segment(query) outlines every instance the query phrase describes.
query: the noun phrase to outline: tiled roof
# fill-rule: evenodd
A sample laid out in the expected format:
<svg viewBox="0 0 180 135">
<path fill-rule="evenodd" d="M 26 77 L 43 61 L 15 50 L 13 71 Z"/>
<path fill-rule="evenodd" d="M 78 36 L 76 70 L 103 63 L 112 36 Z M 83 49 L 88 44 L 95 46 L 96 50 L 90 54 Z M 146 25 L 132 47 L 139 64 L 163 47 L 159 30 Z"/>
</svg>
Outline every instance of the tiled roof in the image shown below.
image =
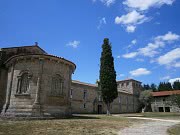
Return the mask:
<svg viewBox="0 0 180 135">
<path fill-rule="evenodd" d="M 152 96 L 156 97 L 161 96 L 167 96 L 175 94 L 180 94 L 180 90 L 174 90 L 172 91 L 164 91 L 156 92 L 152 92 Z"/>
<path fill-rule="evenodd" d="M 0 50 L 7 50 L 15 48 L 38 48 L 39 49 L 46 54 L 48 53 L 39 46 L 37 45 L 27 45 L 29 46 L 24 46 L 14 47 L 0 48 Z"/>
<path fill-rule="evenodd" d="M 122 82 L 129 81 L 133 81 L 140 82 L 141 84 L 141 82 L 133 79 L 127 78 L 129 79 L 120 80 L 116 82 Z"/>
<path fill-rule="evenodd" d="M 76 80 L 72 80 L 72 83 L 84 85 L 95 87 L 99 87 L 95 84 L 93 84 L 82 82 Z"/>
</svg>

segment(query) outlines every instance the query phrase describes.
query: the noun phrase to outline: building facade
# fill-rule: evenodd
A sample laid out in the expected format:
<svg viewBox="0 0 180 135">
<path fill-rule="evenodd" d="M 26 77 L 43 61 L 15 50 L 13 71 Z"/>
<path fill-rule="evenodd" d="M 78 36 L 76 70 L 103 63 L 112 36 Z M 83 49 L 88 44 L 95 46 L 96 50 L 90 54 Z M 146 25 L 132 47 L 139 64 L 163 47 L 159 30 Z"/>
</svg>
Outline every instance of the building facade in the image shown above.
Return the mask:
<svg viewBox="0 0 180 135">
<path fill-rule="evenodd" d="M 30 116 L 39 117 L 44 116 L 46 117 L 51 116 L 55 116 L 59 117 L 62 116 L 71 115 L 71 112 L 69 96 L 69 90 L 71 86 L 71 76 L 75 69 L 75 64 L 69 61 L 59 57 L 49 55 L 44 51 L 36 45 L 34 46 L 19 47 L 7 48 L 2 48 L 0 52 L 1 65 L 0 72 L 0 79 L 1 77 L 0 84 L 1 102 L 0 106 L 2 115 L 11 116 Z"/>
<path fill-rule="evenodd" d="M 103 101 L 102 97 L 97 85 L 85 83 L 77 81 L 72 81 L 70 94 L 71 100 L 72 113 L 94 113 L 99 114 L 106 113 L 106 106 Z M 113 102 L 111 105 L 111 113 L 129 113 L 138 112 L 139 110 L 139 104 L 138 100 L 139 94 L 142 88 L 141 86 L 141 82 L 131 79 L 126 79 L 128 80 L 118 81 L 117 80 L 118 92 L 118 96 Z"/>
<path fill-rule="evenodd" d="M 0 51 L 0 109 L 1 115 L 10 116 L 19 116 L 42 117 L 55 117 L 68 116 L 74 113 L 98 113 L 96 114 L 106 113 L 106 106 L 102 100 L 101 93 L 98 89 L 97 85 L 85 83 L 77 81 L 72 81 L 72 75 L 76 67 L 75 64 L 63 58 L 47 54 L 46 52 L 37 45 L 31 46 L 17 47 L 5 48 L 1 48 Z M 120 113 L 137 112 L 139 103 L 138 102 L 138 97 L 141 90 L 141 82 L 131 79 L 121 81 L 117 81 L 118 87 L 118 96 L 111 105 L 111 113 Z"/>
<path fill-rule="evenodd" d="M 176 94 L 180 94 L 180 90 L 176 90 L 172 91 L 164 91 L 156 92 L 152 92 L 153 100 L 151 104 L 152 111 L 155 112 L 180 112 L 180 108 L 177 106 L 171 103 L 171 95 Z"/>
</svg>

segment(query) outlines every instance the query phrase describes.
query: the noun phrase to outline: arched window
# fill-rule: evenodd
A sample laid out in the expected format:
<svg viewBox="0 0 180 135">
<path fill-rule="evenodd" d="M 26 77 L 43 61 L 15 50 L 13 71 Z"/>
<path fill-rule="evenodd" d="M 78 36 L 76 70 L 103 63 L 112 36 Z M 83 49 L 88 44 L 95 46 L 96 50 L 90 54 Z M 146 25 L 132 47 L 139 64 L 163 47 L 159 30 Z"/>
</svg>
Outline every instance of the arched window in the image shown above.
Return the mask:
<svg viewBox="0 0 180 135">
<path fill-rule="evenodd" d="M 15 92 L 18 94 L 28 94 L 29 92 L 29 86 L 30 76 L 28 72 L 24 72 L 22 73 L 18 76 L 18 77 L 17 91 Z"/>
<path fill-rule="evenodd" d="M 63 93 L 63 80 L 61 76 L 59 75 L 54 75 L 56 76 L 52 77 L 52 82 L 51 91 L 51 95 L 55 96 L 58 95 L 62 95 Z"/>
</svg>

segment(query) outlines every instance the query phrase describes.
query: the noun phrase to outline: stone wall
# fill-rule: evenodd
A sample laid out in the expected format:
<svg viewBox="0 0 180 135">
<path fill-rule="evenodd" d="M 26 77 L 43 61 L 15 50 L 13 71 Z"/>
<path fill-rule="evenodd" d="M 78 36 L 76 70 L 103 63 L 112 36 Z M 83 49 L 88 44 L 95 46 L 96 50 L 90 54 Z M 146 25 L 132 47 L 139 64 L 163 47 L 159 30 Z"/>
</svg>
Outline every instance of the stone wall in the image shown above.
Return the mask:
<svg viewBox="0 0 180 135">
<path fill-rule="evenodd" d="M 58 116 L 58 117 L 67 115 L 71 115 L 70 106 L 69 93 L 71 82 L 71 75 L 74 69 L 73 65 L 68 63 L 68 62 L 63 60 L 56 57 L 49 56 L 43 55 L 32 55 L 28 56 L 21 56 L 12 60 L 7 63 L 8 71 L 8 76 L 7 74 L 8 79 L 6 92 L 6 102 L 4 106 L 3 112 L 5 115 L 26 116 Z M 24 72 L 28 74 L 28 91 L 25 93 L 18 93 L 20 87 L 19 85 L 20 81 Z M 58 81 L 54 83 L 52 79 L 54 76 L 58 76 L 61 81 Z M 61 89 L 61 92 L 57 91 L 54 87 L 58 87 L 57 90 Z"/>
<path fill-rule="evenodd" d="M 99 94 L 98 87 L 95 85 L 79 82 L 73 81 L 72 84 L 71 88 L 72 92 L 71 101 L 72 113 L 99 113 L 98 109 L 98 105 L 102 107 L 100 112 L 102 113 L 106 113 L 106 106 L 104 102 L 102 102 L 102 99 L 100 99 L 101 94 Z M 121 92 L 119 90 L 118 95 L 118 96 L 111 104 L 111 113 L 126 113 L 137 112 L 139 108 L 138 96 L 137 98 L 137 96 L 132 94 L 133 93 Z M 84 98 L 84 91 L 85 91 L 87 92 L 87 96 L 85 100 Z M 127 92 L 127 87 L 126 90 Z M 85 108 L 84 106 L 85 104 Z"/>
<path fill-rule="evenodd" d="M 172 112 L 180 112 L 180 107 L 179 109 L 176 105 L 172 105 L 172 103 L 170 97 L 171 96 L 162 96 L 160 97 L 154 97 L 152 103 L 151 102 L 151 107 L 153 112 L 159 112 L 160 111 L 159 108 L 161 108 L 163 112 L 164 112 L 168 111 L 164 108 L 169 108 L 169 111 Z"/>
<path fill-rule="evenodd" d="M 137 112 L 139 107 L 139 105 L 138 98 L 135 96 L 134 95 L 120 92 L 119 91 L 118 96 L 113 102 L 111 105 L 111 112 L 114 113 L 128 113 Z"/>
<path fill-rule="evenodd" d="M 95 108 L 94 103 L 96 98 L 97 100 L 97 86 L 91 86 L 89 85 L 76 83 L 72 82 L 71 89 L 72 93 L 71 98 L 71 103 L 72 113 L 95 113 Z"/>
</svg>

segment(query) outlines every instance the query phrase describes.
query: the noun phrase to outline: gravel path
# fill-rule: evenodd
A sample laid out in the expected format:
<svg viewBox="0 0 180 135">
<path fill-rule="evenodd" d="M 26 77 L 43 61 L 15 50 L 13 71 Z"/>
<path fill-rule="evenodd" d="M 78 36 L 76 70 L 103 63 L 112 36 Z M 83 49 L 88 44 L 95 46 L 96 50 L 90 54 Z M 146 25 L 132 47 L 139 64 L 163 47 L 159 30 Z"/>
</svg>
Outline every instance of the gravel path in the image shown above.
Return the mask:
<svg viewBox="0 0 180 135">
<path fill-rule="evenodd" d="M 119 131 L 118 135 L 168 135 L 166 131 L 167 131 L 168 128 L 180 122 L 180 121 L 174 120 L 168 120 L 158 119 L 148 118 L 144 118 L 148 120 L 149 121 L 146 121 L 142 124 L 140 124 L 134 125 L 128 128 L 122 129 L 124 130 Z M 132 117 L 138 119 L 144 119 L 142 118 Z"/>
</svg>

